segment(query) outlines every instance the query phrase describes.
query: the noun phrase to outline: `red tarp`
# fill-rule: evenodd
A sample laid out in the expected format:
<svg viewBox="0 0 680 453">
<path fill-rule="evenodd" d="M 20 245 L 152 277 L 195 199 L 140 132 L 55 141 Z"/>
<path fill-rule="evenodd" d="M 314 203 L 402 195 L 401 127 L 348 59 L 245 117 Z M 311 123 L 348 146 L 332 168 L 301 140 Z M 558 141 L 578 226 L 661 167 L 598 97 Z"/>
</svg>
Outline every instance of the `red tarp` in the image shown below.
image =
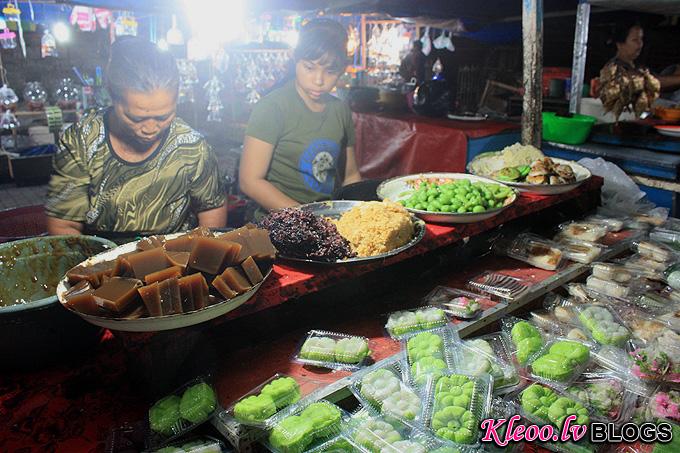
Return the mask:
<svg viewBox="0 0 680 453">
<path fill-rule="evenodd" d="M 519 129 L 519 125 L 512 123 L 489 121 L 467 122 L 423 117 L 412 114 L 391 115 L 354 112 L 353 116 L 356 132 L 356 142 L 355 151 L 360 173 L 365 178 L 381 179 L 408 174 L 434 171 L 449 172 L 464 172 L 467 159 L 467 140 L 497 134 L 503 131 Z"/>
</svg>

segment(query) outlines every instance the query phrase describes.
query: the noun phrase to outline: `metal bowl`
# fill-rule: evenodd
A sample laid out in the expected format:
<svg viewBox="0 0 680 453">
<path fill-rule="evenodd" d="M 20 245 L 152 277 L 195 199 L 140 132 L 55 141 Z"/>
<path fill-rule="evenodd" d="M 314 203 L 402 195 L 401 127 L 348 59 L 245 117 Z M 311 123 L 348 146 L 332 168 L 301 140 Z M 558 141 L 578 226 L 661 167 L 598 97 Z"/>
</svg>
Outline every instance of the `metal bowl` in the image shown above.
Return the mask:
<svg viewBox="0 0 680 453">
<path fill-rule="evenodd" d="M 0 306 L 0 368 L 37 368 L 64 357 L 81 353 L 96 345 L 101 329 L 84 322 L 76 316 L 61 309 L 55 291 L 58 277 L 86 257 L 114 247 L 114 243 L 105 239 L 89 236 L 44 236 L 0 244 L 0 264 L 1 298 L 8 304 Z M 17 300 L 24 300 L 20 303 L 13 303 Z"/>
<path fill-rule="evenodd" d="M 314 264 L 337 265 L 363 264 L 384 259 L 398 254 L 416 245 L 424 236 L 426 230 L 424 222 L 416 217 L 412 216 L 412 221 L 414 222 L 415 232 L 414 237 L 407 244 L 385 253 L 367 257 L 360 257 L 350 258 L 330 262 L 305 258 L 300 258 L 283 255 L 279 255 L 278 257 L 285 260 L 299 262 Z M 316 215 L 335 219 L 340 218 L 343 214 L 351 209 L 364 203 L 363 201 L 343 200 L 331 200 L 333 201 L 317 202 L 300 206 L 300 209 L 311 212 Z"/>
<path fill-rule="evenodd" d="M 424 173 L 418 174 L 402 176 L 389 179 L 380 184 L 377 190 L 378 197 L 384 200 L 399 201 L 408 198 L 415 189 L 410 182 L 422 179 L 447 179 L 456 180 L 465 179 L 475 182 L 482 182 L 496 184 L 503 186 L 507 185 L 484 177 L 460 173 Z M 428 222 L 453 224 L 462 223 L 473 223 L 489 219 L 499 214 L 514 203 L 518 196 L 513 189 L 513 195 L 506 200 L 504 206 L 479 213 L 448 213 L 436 212 L 406 208 L 411 212 Z"/>
<path fill-rule="evenodd" d="M 57 296 L 63 307 L 70 312 L 74 313 L 91 324 L 117 331 L 142 332 L 149 332 L 169 330 L 191 326 L 210 320 L 234 310 L 249 300 L 257 291 L 271 273 L 271 267 L 263 273 L 264 277 L 263 281 L 244 293 L 231 299 L 222 301 L 199 310 L 186 313 L 135 319 L 126 319 L 102 317 L 81 313 L 67 306 L 64 295 L 70 286 L 65 275 L 60 281 L 57 288 Z M 134 252 L 138 241 L 133 241 L 87 259 L 79 264 L 90 265 L 105 261 L 110 261 L 125 253 Z M 175 233 L 164 237 L 171 239 L 186 233 Z"/>
</svg>

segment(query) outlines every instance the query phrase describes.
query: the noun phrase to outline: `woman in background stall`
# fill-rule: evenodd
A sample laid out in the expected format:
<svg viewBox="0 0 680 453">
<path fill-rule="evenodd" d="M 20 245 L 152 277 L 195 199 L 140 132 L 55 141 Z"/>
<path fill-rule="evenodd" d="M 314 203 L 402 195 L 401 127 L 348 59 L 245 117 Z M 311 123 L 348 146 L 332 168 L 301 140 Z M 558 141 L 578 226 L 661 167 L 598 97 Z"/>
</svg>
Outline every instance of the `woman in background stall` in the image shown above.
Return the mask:
<svg viewBox="0 0 680 453">
<path fill-rule="evenodd" d="M 295 66 L 295 77 L 283 86 L 264 97 L 254 108 L 247 128 L 239 174 L 240 189 L 260 205 L 254 216 L 258 219 L 268 211 L 329 199 L 335 188 L 361 180 L 354 156 L 355 133 L 350 110 L 346 103 L 330 94 L 335 87 L 347 64 L 347 34 L 343 26 L 333 20 L 315 19 L 303 26 L 293 55 Z"/>
</svg>

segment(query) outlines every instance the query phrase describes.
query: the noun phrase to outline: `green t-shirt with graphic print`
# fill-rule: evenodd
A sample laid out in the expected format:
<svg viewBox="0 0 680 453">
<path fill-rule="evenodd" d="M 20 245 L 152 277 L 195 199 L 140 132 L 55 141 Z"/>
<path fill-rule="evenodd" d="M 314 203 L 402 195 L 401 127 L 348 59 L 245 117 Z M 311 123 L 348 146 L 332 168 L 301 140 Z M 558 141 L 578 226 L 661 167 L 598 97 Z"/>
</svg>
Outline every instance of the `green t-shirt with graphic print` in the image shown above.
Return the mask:
<svg viewBox="0 0 680 453">
<path fill-rule="evenodd" d="M 126 162 L 112 151 L 106 125 L 106 112 L 92 112 L 65 130 L 60 138 L 53 161 L 53 170 L 48 190 L 46 212 L 49 216 L 84 223 L 84 232 L 109 237 L 143 235 L 155 233 L 169 233 L 187 230 L 197 225 L 197 213 L 219 207 L 225 202 L 226 196 L 220 180 L 216 158 L 201 135 L 178 118 L 173 121 L 158 147 L 143 161 L 134 163 Z"/>
<path fill-rule="evenodd" d="M 354 146 L 355 136 L 351 113 L 347 104 L 332 95 L 324 95 L 326 103 L 324 112 L 313 112 L 306 105 L 295 88 L 294 80 L 259 100 L 252 113 L 245 134 L 273 145 L 274 148 L 266 179 L 282 192 L 291 198 L 302 204 L 329 199 L 344 173 L 345 148 Z"/>
</svg>

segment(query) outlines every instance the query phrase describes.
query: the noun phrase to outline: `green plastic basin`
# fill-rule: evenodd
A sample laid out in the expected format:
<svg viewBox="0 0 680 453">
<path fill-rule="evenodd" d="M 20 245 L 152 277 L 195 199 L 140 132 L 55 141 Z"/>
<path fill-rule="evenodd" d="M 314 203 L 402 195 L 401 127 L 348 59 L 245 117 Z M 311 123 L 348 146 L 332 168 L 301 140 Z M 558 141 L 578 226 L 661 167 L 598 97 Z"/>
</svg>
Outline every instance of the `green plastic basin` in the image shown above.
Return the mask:
<svg viewBox="0 0 680 453">
<path fill-rule="evenodd" d="M 543 112 L 542 116 L 543 122 L 543 129 L 542 138 L 546 141 L 575 145 L 584 143 L 587 139 L 596 120 L 594 117 L 587 115 L 575 114 L 571 117 L 558 116 L 553 112 Z"/>
</svg>

